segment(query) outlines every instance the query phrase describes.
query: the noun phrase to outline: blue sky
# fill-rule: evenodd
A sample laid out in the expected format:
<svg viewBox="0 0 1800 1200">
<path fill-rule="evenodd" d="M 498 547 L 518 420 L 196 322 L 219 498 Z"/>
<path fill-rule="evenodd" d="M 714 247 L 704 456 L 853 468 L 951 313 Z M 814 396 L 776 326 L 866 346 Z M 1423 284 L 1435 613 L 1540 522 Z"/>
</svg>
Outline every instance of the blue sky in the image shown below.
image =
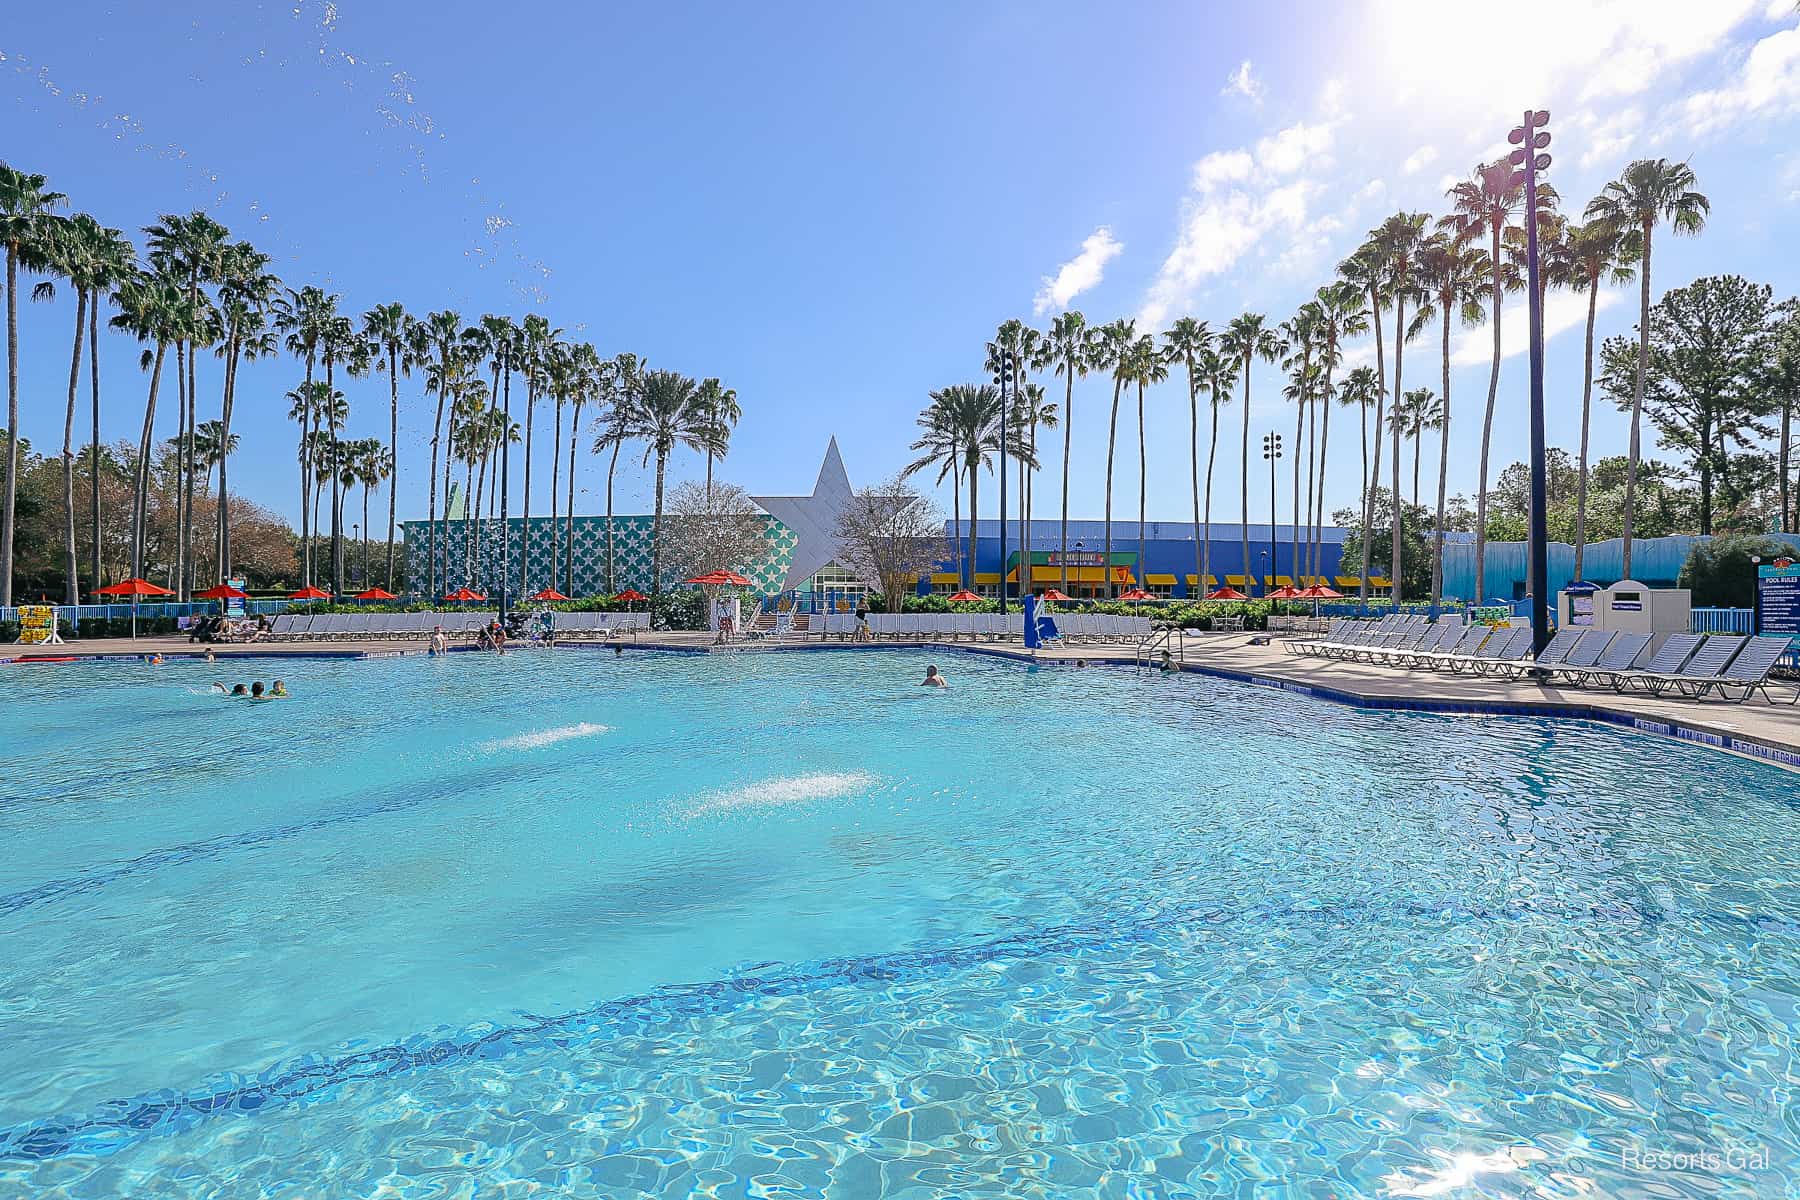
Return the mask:
<svg viewBox="0 0 1800 1200">
<path fill-rule="evenodd" d="M 353 312 L 396 298 L 415 311 L 542 313 L 572 336 L 736 387 L 745 412 L 723 475 L 755 492 L 805 491 L 833 432 L 858 483 L 901 466 L 929 389 L 980 377 L 982 342 L 1009 316 L 1047 322 L 1065 304 L 1097 322 L 1128 315 L 1147 330 L 1187 312 L 1220 326 L 1247 308 L 1284 320 L 1370 227 L 1398 207 L 1441 211 L 1446 184 L 1495 152 L 1527 104 L 1553 111 L 1552 181 L 1578 205 L 1633 156 L 1688 157 L 1715 207 L 1701 238 L 1658 241 L 1656 292 L 1707 273 L 1742 272 L 1790 295 L 1800 288 L 1792 231 L 1800 202 L 1800 30 L 1791 0 L 1518 4 L 1516 27 L 1555 35 L 1531 49 L 1480 23 L 1487 11 L 1426 4 L 1206 6 L 1141 4 L 542 6 L 202 2 L 173 7 L 71 2 L 12 13 L 0 37 L 5 160 L 45 175 L 78 208 L 132 232 L 162 212 L 204 208 L 273 255 L 284 281 L 325 285 Z M 299 368 L 283 359 L 244 368 L 240 382 L 238 487 L 291 516 L 298 507 L 291 429 L 281 399 Z M 72 298 L 24 309 L 24 428 L 40 448 L 59 442 Z M 1188 512 L 1186 398 L 1174 380 L 1150 395 L 1150 515 L 1178 519 Z M 1451 491 L 1473 489 L 1490 333 L 1477 329 L 1454 351 Z M 1550 440 L 1573 446 L 1579 405 L 1581 299 L 1561 296 L 1549 308 Z M 1073 515 L 1100 513 L 1108 384 L 1095 377 L 1077 384 Z M 1523 306 L 1510 308 L 1493 470 L 1521 456 L 1524 439 Z M 112 336 L 103 347 L 107 439 L 135 436 L 144 391 L 132 344 Z M 403 386 L 401 511 L 422 516 L 429 407 L 417 379 Z M 353 437 L 385 431 L 386 382 L 350 381 Z M 1292 426 L 1274 369 L 1253 378 L 1252 433 Z M 1354 437 L 1336 427 L 1329 505 L 1347 504 L 1357 488 Z M 1406 384 L 1439 386 L 1435 339 L 1408 345 Z M 1604 296 L 1602 334 L 1630 330 L 1636 290 Z M 1237 461 L 1222 452 L 1214 515 L 1236 516 Z M 621 480 L 620 509 L 647 509 L 651 481 L 638 471 Z M 1600 412 L 1595 448 L 1622 451 L 1624 418 Z M 1134 511 L 1135 451 L 1121 454 L 1116 503 Z M 584 467 L 584 512 L 603 507 L 598 464 Z M 202 418 L 216 414 L 217 369 L 203 364 Z"/>
</svg>

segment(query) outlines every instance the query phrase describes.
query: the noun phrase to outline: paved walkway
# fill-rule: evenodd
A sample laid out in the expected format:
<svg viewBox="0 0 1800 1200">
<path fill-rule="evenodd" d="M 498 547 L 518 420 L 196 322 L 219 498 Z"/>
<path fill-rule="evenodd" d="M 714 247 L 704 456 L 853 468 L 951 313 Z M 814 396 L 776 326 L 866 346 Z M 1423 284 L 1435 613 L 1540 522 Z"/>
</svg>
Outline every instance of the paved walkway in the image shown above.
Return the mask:
<svg viewBox="0 0 1800 1200">
<path fill-rule="evenodd" d="M 1360 706 L 1450 712 L 1555 715 L 1592 719 L 1708 744 L 1800 769 L 1800 707 L 1754 700 L 1742 705 L 1568 687 L 1516 680 L 1399 669 L 1289 654 L 1280 639 L 1267 646 L 1251 645 L 1249 635 L 1200 634 L 1187 637 L 1182 651 L 1183 668 L 1220 677 L 1293 690 Z M 0 662 L 158 654 L 173 658 L 200 658 L 208 647 L 168 636 L 133 639 L 92 639 L 49 647 L 0 646 Z M 379 657 L 425 653 L 426 644 L 416 639 L 214 645 L 215 657 Z M 1036 652 L 1039 661 L 1133 662 L 1135 645 L 1115 643 L 1066 646 Z M 670 630 L 624 641 L 626 648 L 703 652 L 711 649 L 711 633 Z M 973 651 L 1023 659 L 1034 657 L 1015 643 L 878 642 L 873 647 L 919 647 Z M 853 643 L 798 636 L 785 642 L 737 642 L 739 652 L 866 648 Z M 1781 681 L 1774 691 L 1785 702 L 1795 685 Z M 473 652 L 469 643 L 459 643 L 457 652 Z"/>
</svg>

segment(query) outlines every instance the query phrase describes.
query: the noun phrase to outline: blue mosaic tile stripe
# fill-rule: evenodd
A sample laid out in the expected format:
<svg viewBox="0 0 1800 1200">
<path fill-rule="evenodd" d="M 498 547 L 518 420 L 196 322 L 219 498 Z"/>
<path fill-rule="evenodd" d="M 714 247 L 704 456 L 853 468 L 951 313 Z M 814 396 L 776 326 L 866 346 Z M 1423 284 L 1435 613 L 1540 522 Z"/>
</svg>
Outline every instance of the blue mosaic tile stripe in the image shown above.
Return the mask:
<svg viewBox="0 0 1800 1200">
<path fill-rule="evenodd" d="M 1285 906 L 1174 908 L 1141 922 L 1068 925 L 949 947 L 839 958 L 798 965 L 756 964 L 719 980 L 670 986 L 553 1016 L 526 1015 L 511 1025 L 479 1024 L 456 1032 L 425 1034 L 336 1058 L 310 1056 L 279 1065 L 253 1078 L 223 1075 L 189 1092 L 164 1090 L 107 1103 L 89 1115 L 46 1118 L 0 1130 L 0 1159 L 38 1161 L 72 1155 L 107 1155 L 156 1136 L 178 1134 L 214 1117 L 255 1114 L 285 1104 L 320 1100 L 341 1084 L 385 1078 L 462 1061 L 504 1059 L 527 1053 L 563 1050 L 622 1037 L 651 1035 L 673 1022 L 724 1015 L 766 998 L 792 997 L 860 984 L 904 985 L 990 964 L 1107 950 L 1148 942 L 1177 931 L 1186 936 L 1246 924 L 1264 928 L 1302 921 L 1415 928 L 1423 922 L 1510 921 L 1543 916 L 1653 936 L 1670 918 L 1619 898 L 1578 906 L 1549 903 L 1471 904 L 1454 901 L 1360 899 L 1342 903 Z M 1683 918 L 1739 929 L 1747 937 L 1800 932 L 1800 919 L 1720 910 L 1681 914 Z"/>
</svg>

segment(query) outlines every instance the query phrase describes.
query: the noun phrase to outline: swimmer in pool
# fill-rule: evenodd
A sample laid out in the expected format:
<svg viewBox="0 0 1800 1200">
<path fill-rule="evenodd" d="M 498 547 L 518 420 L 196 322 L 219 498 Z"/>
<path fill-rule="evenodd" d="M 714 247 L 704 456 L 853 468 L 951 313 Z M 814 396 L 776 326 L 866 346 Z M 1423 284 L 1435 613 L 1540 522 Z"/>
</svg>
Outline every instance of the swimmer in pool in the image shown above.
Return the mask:
<svg viewBox="0 0 1800 1200">
<path fill-rule="evenodd" d="M 272 698 L 287 698 L 289 694 L 282 679 L 275 679 L 268 695 Z"/>
<path fill-rule="evenodd" d="M 947 687 L 947 680 L 940 674 L 936 665 L 928 665 L 925 676 L 920 686 L 942 688 Z"/>
<path fill-rule="evenodd" d="M 259 700 L 265 698 L 265 686 L 263 682 L 258 680 L 251 685 L 250 698 Z"/>
<path fill-rule="evenodd" d="M 249 692 L 245 684 L 240 682 L 234 685 L 229 689 L 221 682 L 215 682 L 212 686 L 222 694 L 232 697 L 247 697 Z"/>
</svg>

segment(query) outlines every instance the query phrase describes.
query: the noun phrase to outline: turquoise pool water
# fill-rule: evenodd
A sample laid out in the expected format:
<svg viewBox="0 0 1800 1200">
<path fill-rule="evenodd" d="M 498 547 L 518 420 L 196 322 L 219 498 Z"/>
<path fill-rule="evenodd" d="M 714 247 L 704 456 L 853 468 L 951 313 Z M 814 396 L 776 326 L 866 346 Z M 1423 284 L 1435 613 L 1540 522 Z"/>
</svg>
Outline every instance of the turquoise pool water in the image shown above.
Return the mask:
<svg viewBox="0 0 1800 1200">
<path fill-rule="evenodd" d="M 295 696 L 260 706 L 207 694 L 250 670 L 182 664 L 0 669 L 0 1194 L 79 1197 L 798 1196 L 1566 1196 L 1782 1194 L 1800 1181 L 1795 1036 L 1800 1017 L 1800 809 L 1793 774 L 1723 754 L 1588 724 L 1379 714 L 1217 681 L 940 656 L 948 692 L 915 687 L 928 656 L 914 650 L 702 657 L 581 650 L 442 660 L 271 662 Z"/>
</svg>

